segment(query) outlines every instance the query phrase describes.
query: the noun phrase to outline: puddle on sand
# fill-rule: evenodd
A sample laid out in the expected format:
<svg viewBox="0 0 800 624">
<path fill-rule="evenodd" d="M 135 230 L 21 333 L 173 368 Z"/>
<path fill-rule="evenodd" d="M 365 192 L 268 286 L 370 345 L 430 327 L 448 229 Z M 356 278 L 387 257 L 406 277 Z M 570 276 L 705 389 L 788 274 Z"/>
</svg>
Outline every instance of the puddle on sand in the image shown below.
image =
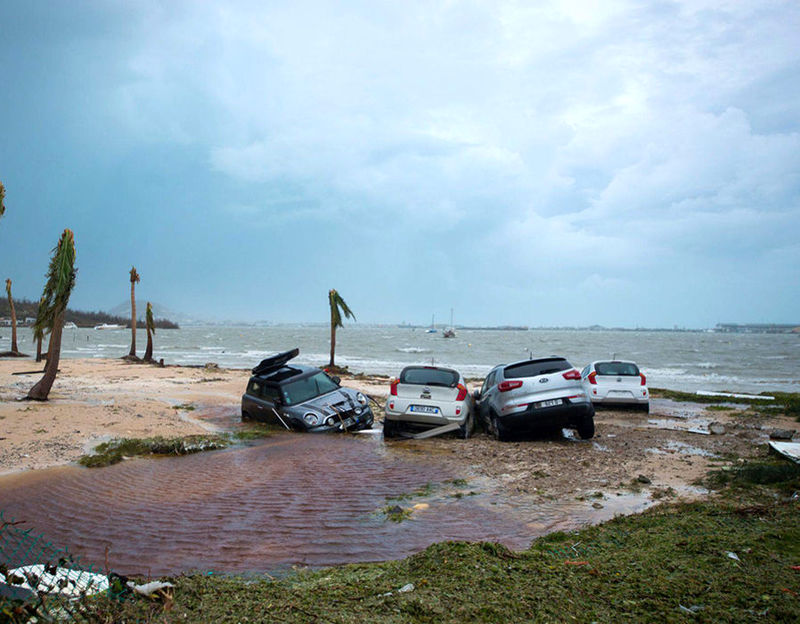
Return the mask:
<svg viewBox="0 0 800 624">
<path fill-rule="evenodd" d="M 161 575 L 191 570 L 230 572 L 270 571 L 294 564 L 317 566 L 402 558 L 441 540 L 495 540 L 514 548 L 526 548 L 533 538 L 555 529 L 566 530 L 608 518 L 616 513 L 638 511 L 642 503 L 611 502 L 600 511 L 577 501 L 537 505 L 499 495 L 496 489 L 478 479 L 463 490 L 477 489 L 478 495 L 457 497 L 449 495 L 401 500 L 403 508 L 422 502 L 430 504 L 402 522 L 390 522 L 379 511 L 395 497 L 464 477 L 429 456 L 394 452 L 376 436 L 301 435 L 279 434 L 253 445 L 175 458 L 131 460 L 102 469 L 58 468 L 0 478 L 0 505 L 6 517 L 26 521 L 23 526 L 80 556 L 84 563 L 103 566 L 106 547 L 110 548 L 109 566 L 120 573 Z"/>
<path fill-rule="evenodd" d="M 656 448 L 651 448 L 645 449 L 645 453 L 658 454 L 664 454 L 670 452 L 676 452 L 683 455 L 690 455 L 707 457 L 712 458 L 717 458 L 718 455 L 710 451 L 676 440 L 669 440 L 664 445 L 664 449 Z"/>
</svg>

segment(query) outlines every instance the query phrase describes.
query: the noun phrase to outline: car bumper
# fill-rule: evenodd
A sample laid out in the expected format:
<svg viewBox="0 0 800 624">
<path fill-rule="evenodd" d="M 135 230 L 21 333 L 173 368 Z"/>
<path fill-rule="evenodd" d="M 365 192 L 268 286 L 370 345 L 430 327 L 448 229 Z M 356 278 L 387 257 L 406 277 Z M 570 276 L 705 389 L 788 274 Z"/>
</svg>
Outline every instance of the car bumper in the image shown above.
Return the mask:
<svg viewBox="0 0 800 624">
<path fill-rule="evenodd" d="M 334 416 L 336 420 L 335 424 L 331 426 L 325 425 L 314 427 L 306 427 L 305 431 L 313 433 L 322 433 L 346 431 L 357 431 L 371 427 L 374 422 L 374 417 L 371 408 L 367 407 L 358 415 L 352 415 L 341 420 Z"/>
<path fill-rule="evenodd" d="M 594 416 L 594 408 L 590 402 L 582 402 L 537 409 L 530 407 L 524 411 L 505 415 L 498 418 L 500 426 L 506 431 L 518 433 L 530 433 L 543 430 L 564 427 L 576 427 L 586 418 Z"/>
<path fill-rule="evenodd" d="M 433 414 L 410 413 L 406 412 L 402 413 L 385 410 L 385 419 L 403 425 L 407 425 L 422 429 L 442 426 L 453 423 L 463 425 L 470 412 L 466 412 L 461 415 L 451 417 L 441 414 L 431 415 Z"/>
<path fill-rule="evenodd" d="M 645 405 L 649 403 L 649 397 L 642 397 L 618 395 L 616 396 L 594 397 L 591 398 L 592 403 L 596 405 Z"/>
</svg>

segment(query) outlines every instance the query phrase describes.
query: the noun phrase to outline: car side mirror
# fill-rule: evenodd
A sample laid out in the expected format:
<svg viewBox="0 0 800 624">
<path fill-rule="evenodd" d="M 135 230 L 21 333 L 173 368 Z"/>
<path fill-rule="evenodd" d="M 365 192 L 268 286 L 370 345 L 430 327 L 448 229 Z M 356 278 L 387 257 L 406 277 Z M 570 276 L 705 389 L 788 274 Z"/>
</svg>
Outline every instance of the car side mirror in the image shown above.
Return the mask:
<svg viewBox="0 0 800 624">
<path fill-rule="evenodd" d="M 341 385 L 341 381 L 340 377 L 336 376 L 331 376 L 331 380 L 337 385 Z"/>
<path fill-rule="evenodd" d="M 472 395 L 473 399 L 477 402 L 480 398 L 481 394 L 480 390 L 475 390 Z"/>
<path fill-rule="evenodd" d="M 273 401 L 273 403 L 277 406 L 281 406 L 285 403 L 284 402 L 282 397 L 275 397 Z"/>
</svg>

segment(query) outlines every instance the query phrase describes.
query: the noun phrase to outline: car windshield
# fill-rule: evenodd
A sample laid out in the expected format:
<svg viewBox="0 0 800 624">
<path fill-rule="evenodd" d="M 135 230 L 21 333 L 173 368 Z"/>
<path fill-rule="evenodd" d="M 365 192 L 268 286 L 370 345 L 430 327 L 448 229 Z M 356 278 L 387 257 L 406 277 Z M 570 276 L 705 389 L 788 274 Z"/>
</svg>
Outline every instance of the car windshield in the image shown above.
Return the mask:
<svg viewBox="0 0 800 624">
<path fill-rule="evenodd" d="M 324 372 L 319 372 L 311 376 L 288 383 L 281 388 L 285 405 L 291 405 L 302 403 L 316 397 L 336 390 L 338 387 Z"/>
<path fill-rule="evenodd" d="M 638 376 L 640 373 L 638 368 L 634 363 L 628 362 L 598 362 L 595 366 L 595 370 L 598 375 L 627 376 Z"/>
<path fill-rule="evenodd" d="M 547 359 L 535 360 L 527 361 L 511 365 L 505 368 L 504 375 L 505 379 L 514 378 L 522 378 L 554 373 L 566 370 L 572 368 L 571 364 L 566 360 L 562 358 L 549 358 Z"/>
<path fill-rule="evenodd" d="M 453 387 L 458 383 L 459 379 L 458 373 L 452 370 L 429 367 L 408 367 L 401 372 L 400 379 L 400 383 L 434 386 Z"/>
</svg>

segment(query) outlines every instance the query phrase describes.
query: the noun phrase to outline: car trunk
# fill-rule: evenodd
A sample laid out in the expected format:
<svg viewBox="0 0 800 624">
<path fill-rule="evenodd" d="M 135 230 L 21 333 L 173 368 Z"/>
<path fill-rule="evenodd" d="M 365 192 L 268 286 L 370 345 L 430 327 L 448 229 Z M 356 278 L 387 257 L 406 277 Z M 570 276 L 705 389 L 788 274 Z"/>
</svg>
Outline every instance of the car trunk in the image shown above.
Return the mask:
<svg viewBox="0 0 800 624">
<path fill-rule="evenodd" d="M 416 401 L 424 401 L 424 404 L 434 404 L 439 401 L 455 401 L 459 391 L 457 387 L 452 388 L 432 385 L 410 384 L 399 383 L 397 386 L 397 398 Z"/>
</svg>

